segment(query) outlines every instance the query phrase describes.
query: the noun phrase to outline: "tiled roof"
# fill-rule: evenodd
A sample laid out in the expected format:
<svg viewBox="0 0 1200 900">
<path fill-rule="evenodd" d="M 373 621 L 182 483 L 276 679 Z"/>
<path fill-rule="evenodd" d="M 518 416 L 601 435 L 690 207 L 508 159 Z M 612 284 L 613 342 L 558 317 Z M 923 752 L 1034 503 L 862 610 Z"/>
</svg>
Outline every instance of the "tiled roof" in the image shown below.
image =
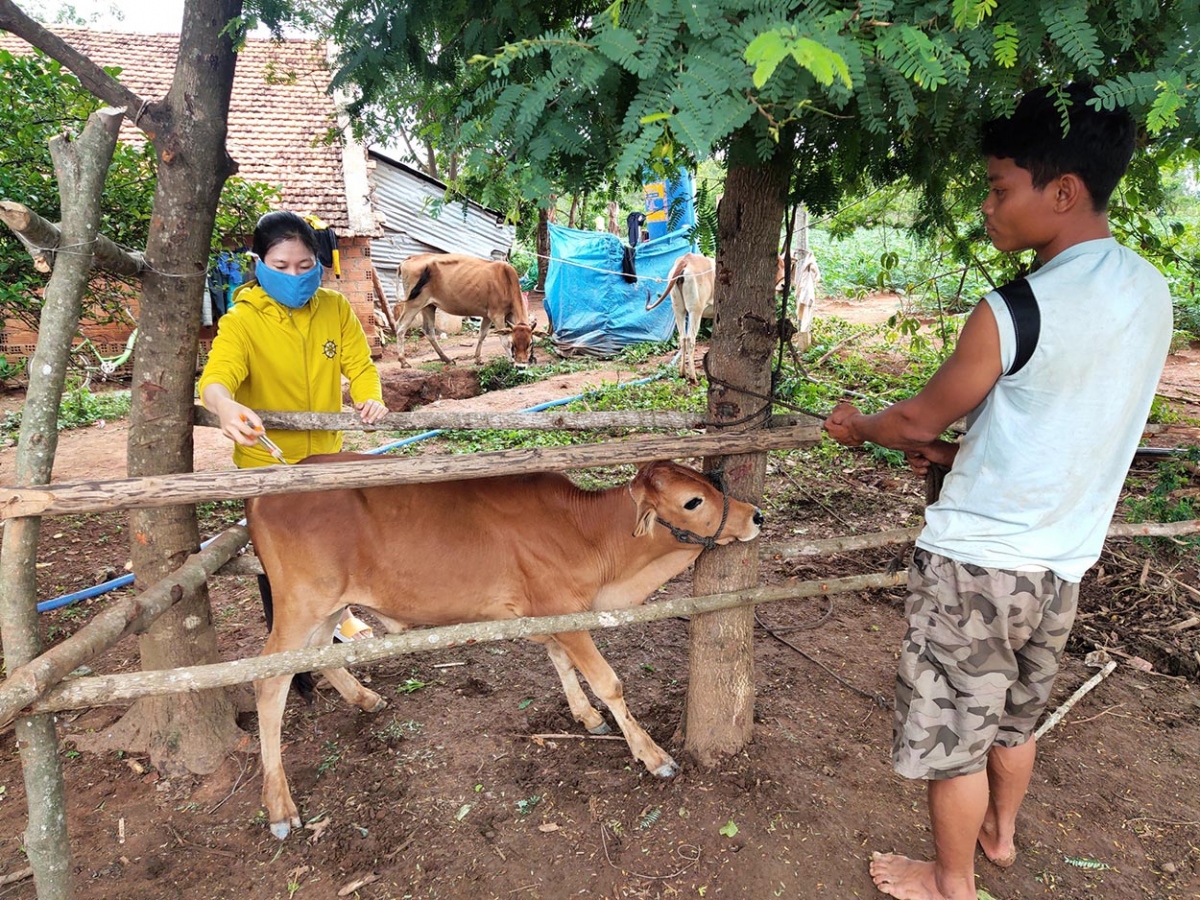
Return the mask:
<svg viewBox="0 0 1200 900">
<path fill-rule="evenodd" d="M 238 57 L 231 101 L 227 144 L 229 153 L 238 164 L 241 178 L 273 184 L 283 191 L 278 205 L 305 214 L 315 214 L 344 233 L 349 223 L 341 143 L 323 141 L 335 121 L 335 104 L 327 89 L 331 77 L 321 41 L 248 39 Z M 178 34 L 123 34 L 55 27 L 55 33 L 99 65 L 121 67 L 120 81 L 144 99 L 160 99 L 168 92 L 178 53 Z M 0 48 L 16 53 L 27 52 L 29 45 L 7 32 L 0 32 Z M 136 143 L 145 138 L 126 121 L 122 126 L 122 139 Z"/>
</svg>

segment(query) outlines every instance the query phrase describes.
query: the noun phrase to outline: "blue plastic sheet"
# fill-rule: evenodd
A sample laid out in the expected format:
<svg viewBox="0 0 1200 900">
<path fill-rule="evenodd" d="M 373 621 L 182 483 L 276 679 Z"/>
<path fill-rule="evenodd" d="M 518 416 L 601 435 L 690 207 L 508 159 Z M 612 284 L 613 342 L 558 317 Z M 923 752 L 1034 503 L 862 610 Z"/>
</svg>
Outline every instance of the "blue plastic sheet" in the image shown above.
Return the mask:
<svg viewBox="0 0 1200 900">
<path fill-rule="evenodd" d="M 630 284 L 622 264 L 628 248 L 618 237 L 607 232 L 577 230 L 549 224 L 551 255 L 546 276 L 544 308 L 551 321 L 556 349 L 562 355 L 612 356 L 630 344 L 669 340 L 674 330 L 674 318 L 669 301 L 648 312 L 645 307 L 663 292 L 671 266 L 678 257 L 693 250 L 684 228 L 637 246 L 633 252 L 636 277 Z"/>
</svg>

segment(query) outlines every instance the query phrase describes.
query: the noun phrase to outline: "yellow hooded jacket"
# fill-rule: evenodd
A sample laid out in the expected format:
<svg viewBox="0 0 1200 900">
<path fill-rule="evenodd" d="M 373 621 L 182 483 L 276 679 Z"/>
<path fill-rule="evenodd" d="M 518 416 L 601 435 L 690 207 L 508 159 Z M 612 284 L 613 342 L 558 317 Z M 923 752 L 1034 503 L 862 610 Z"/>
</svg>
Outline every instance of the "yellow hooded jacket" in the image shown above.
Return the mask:
<svg viewBox="0 0 1200 900">
<path fill-rule="evenodd" d="M 343 294 L 321 287 L 304 307 L 292 310 L 276 302 L 254 281 L 235 292 L 232 309 L 219 320 L 219 329 L 199 382 L 200 396 L 210 383 L 225 385 L 237 401 L 258 411 L 340 412 L 342 407 L 341 375 L 349 379 L 351 400 L 357 404 L 369 399 L 382 400 L 381 384 L 361 325 Z M 341 431 L 289 431 L 270 429 L 266 432 L 292 464 L 309 455 L 338 452 L 343 444 Z M 238 467 L 268 466 L 276 461 L 259 445 L 248 447 L 234 443 L 233 460 Z"/>
</svg>

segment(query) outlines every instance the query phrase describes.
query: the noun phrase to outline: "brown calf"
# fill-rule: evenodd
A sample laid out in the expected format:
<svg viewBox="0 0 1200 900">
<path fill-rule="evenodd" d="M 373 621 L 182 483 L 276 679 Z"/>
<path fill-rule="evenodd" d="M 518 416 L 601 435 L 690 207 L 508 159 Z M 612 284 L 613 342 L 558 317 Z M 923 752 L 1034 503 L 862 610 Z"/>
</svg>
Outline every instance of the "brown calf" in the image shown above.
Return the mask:
<svg viewBox="0 0 1200 900">
<path fill-rule="evenodd" d="M 728 497 L 699 472 L 668 461 L 646 464 L 629 484 L 599 492 L 580 489 L 564 476 L 551 473 L 259 497 L 246 503 L 250 534 L 273 590 L 273 625 L 264 654 L 329 644 L 343 608 L 350 604 L 370 610 L 393 632 L 413 627 L 625 608 L 641 604 L 654 590 L 690 565 L 704 548 L 757 538 L 763 516 L 754 506 Z M 595 734 L 609 730 L 599 712 L 587 701 L 576 675 L 578 669 L 621 728 L 632 754 L 657 776 L 673 777 L 678 765 L 638 724 L 626 707 L 621 682 L 598 651 L 588 631 L 533 637 L 545 646 L 562 682 L 573 717 Z M 291 675 L 257 681 L 256 688 L 264 780 L 262 796 L 274 835 L 281 839 L 302 823 L 281 763 L 281 726 Z M 371 713 L 383 708 L 385 701 L 343 669 L 330 669 L 323 674 L 346 700 Z M 404 553 L 389 552 L 373 537 L 404 534 Z M 355 454 L 337 454 L 310 461 L 368 459 Z"/>
</svg>

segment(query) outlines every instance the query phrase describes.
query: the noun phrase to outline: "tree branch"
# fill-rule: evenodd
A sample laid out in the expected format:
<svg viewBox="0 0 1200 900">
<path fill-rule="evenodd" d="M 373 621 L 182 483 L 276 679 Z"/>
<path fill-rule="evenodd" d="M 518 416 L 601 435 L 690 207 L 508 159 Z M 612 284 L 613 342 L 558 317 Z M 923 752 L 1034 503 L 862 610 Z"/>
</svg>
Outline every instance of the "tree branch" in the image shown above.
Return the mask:
<svg viewBox="0 0 1200 900">
<path fill-rule="evenodd" d="M 10 32 L 64 65 L 76 75 L 85 89 L 110 105 L 123 108 L 135 126 L 146 101 L 107 73 L 104 69 L 27 15 L 10 0 L 0 0 L 0 29 Z"/>
<path fill-rule="evenodd" d="M 0 199 L 0 218 L 16 235 L 30 252 L 37 270 L 44 273 L 50 272 L 53 268 L 55 252 L 61 244 L 61 233 L 58 226 L 50 222 L 20 203 Z M 134 277 L 141 273 L 145 265 L 143 255 L 139 252 L 127 252 L 102 234 L 96 234 L 93 255 L 93 265 L 121 276 Z"/>
<path fill-rule="evenodd" d="M 8 678 L 0 684 L 0 725 L 7 724 L 19 710 L 43 695 L 72 671 L 109 649 L 128 634 L 146 629 L 152 621 L 172 606 L 180 597 L 197 589 L 239 550 L 247 544 L 249 536 L 245 526 L 233 526 L 218 536 L 206 548 L 195 553 L 174 573 L 139 594 L 108 606 L 75 634 L 29 662 L 12 670 Z"/>
</svg>

